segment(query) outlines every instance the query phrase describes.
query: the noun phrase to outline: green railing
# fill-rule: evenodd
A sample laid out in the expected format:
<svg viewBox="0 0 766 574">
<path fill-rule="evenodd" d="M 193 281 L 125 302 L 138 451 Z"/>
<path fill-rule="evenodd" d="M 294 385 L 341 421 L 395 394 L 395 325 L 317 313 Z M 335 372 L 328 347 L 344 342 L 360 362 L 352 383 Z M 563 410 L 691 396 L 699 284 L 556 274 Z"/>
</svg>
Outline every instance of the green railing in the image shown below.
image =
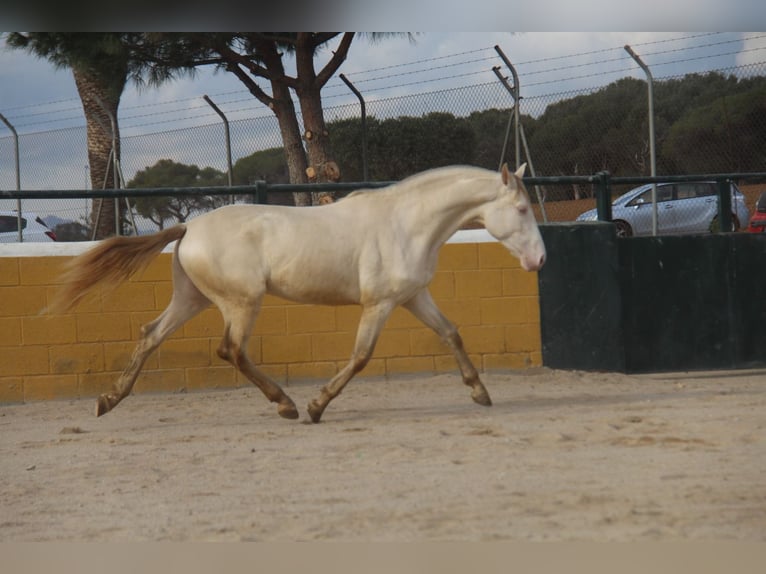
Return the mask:
<svg viewBox="0 0 766 574">
<path fill-rule="evenodd" d="M 252 197 L 254 203 L 267 203 L 267 193 L 322 192 L 336 192 L 347 193 L 360 189 L 374 189 L 388 186 L 395 182 L 355 182 L 308 184 L 272 184 L 261 180 L 249 185 L 205 187 L 175 187 L 85 190 L 0 190 L 0 199 L 65 199 L 138 197 L 180 195 L 202 196 L 231 195 Z M 729 182 L 766 181 L 766 172 L 679 175 L 669 176 L 611 176 L 606 170 L 593 175 L 578 176 L 528 177 L 524 179 L 526 186 L 586 184 L 593 186 L 599 220 L 611 222 L 612 186 L 701 181 L 718 181 L 719 215 L 722 231 L 732 231 L 731 198 L 727 191 Z"/>
</svg>

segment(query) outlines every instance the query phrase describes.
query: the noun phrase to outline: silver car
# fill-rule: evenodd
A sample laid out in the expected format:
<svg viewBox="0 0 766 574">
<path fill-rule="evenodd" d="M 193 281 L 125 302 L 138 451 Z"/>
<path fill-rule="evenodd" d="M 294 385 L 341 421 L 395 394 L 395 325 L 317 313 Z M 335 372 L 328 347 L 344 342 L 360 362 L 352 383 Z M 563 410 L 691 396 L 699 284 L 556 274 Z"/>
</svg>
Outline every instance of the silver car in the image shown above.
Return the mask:
<svg viewBox="0 0 766 574">
<path fill-rule="evenodd" d="M 705 233 L 718 229 L 718 202 L 717 195 L 718 183 L 714 181 L 667 183 L 657 184 L 657 228 L 659 234 L 678 234 Z M 612 218 L 619 238 L 652 234 L 652 184 L 647 184 L 633 189 L 616 199 L 612 205 Z M 730 183 L 733 230 L 740 230 L 748 225 L 750 216 L 744 197 L 735 184 Z M 593 209 L 578 216 L 577 221 L 596 221 L 598 212 Z"/>
</svg>

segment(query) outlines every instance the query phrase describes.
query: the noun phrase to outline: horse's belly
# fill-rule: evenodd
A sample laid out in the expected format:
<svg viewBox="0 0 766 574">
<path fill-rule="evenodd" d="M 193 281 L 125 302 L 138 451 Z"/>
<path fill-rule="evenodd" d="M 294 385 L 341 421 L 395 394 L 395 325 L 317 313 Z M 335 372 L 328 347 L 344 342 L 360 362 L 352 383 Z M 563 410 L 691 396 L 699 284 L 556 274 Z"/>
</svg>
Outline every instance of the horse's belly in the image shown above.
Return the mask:
<svg viewBox="0 0 766 574">
<path fill-rule="evenodd" d="M 342 274 L 312 273 L 308 270 L 302 273 L 274 274 L 267 282 L 267 291 L 272 294 L 292 301 L 311 304 L 342 305 L 347 304 L 356 304 L 360 302 L 360 294 L 358 282 L 355 278 L 346 277 Z"/>
</svg>

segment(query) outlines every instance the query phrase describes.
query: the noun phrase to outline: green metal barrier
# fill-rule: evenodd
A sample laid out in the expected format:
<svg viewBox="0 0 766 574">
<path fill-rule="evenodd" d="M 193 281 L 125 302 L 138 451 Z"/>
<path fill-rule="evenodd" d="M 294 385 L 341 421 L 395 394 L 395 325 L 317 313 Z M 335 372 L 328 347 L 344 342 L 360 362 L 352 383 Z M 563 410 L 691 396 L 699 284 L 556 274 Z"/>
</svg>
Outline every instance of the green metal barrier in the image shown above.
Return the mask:
<svg viewBox="0 0 766 574">
<path fill-rule="evenodd" d="M 762 295 L 766 281 L 766 234 L 730 233 L 688 236 L 617 238 L 603 229 L 609 224 L 597 223 L 546 225 L 541 227 L 548 253 L 546 265 L 538 272 L 543 364 L 552 368 L 636 372 L 645 372 L 729 369 L 766 366 L 766 298 Z"/>
</svg>

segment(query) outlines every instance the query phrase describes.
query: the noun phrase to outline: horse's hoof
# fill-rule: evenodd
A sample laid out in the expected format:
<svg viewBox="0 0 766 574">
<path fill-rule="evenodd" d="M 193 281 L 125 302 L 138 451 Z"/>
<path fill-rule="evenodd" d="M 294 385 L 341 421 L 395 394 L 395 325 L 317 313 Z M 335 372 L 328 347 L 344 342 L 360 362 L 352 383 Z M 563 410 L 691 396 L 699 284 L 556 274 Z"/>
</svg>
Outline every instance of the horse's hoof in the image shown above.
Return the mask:
<svg viewBox="0 0 766 574">
<path fill-rule="evenodd" d="M 96 416 L 99 417 L 109 412 L 111 408 L 107 395 L 100 395 L 97 400 L 96 407 Z"/>
<path fill-rule="evenodd" d="M 307 410 L 312 422 L 315 423 L 319 423 L 324 409 L 319 406 L 316 401 L 313 401 L 308 404 Z"/>
<path fill-rule="evenodd" d="M 484 387 L 478 387 L 473 390 L 471 394 L 473 401 L 480 405 L 490 407 L 488 406 L 492 406 L 492 402 L 488 393 Z"/>
<path fill-rule="evenodd" d="M 282 417 L 288 419 L 295 419 L 299 418 L 299 413 L 294 403 L 291 400 L 289 403 L 283 404 L 278 405 L 278 414 Z"/>
</svg>

